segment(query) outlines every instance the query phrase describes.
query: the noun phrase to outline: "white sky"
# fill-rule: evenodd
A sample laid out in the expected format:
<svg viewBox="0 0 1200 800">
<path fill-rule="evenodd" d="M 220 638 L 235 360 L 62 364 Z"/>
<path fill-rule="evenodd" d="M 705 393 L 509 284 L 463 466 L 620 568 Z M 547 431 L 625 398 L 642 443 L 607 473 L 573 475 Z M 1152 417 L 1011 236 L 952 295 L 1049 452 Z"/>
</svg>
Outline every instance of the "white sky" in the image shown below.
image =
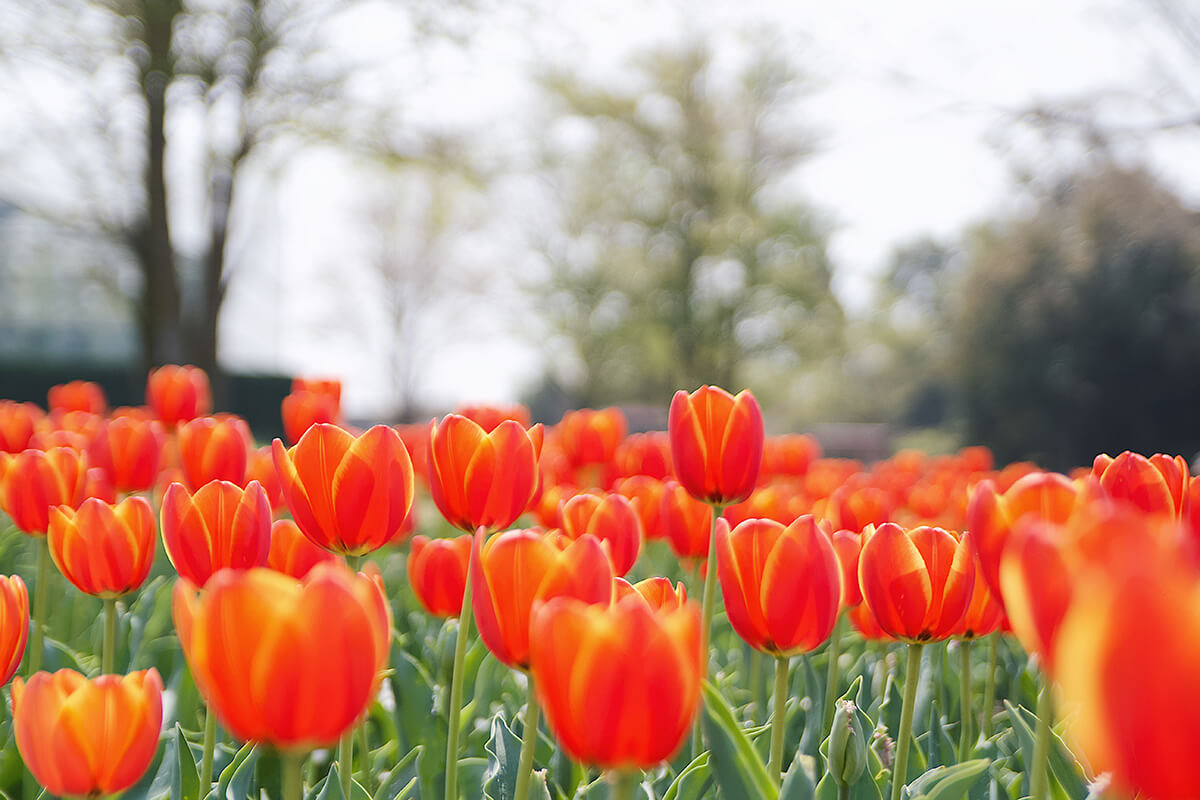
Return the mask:
<svg viewBox="0 0 1200 800">
<path fill-rule="evenodd" d="M 527 124 L 537 101 L 529 76 L 539 63 L 570 63 L 592 77 L 619 79 L 631 51 L 683 41 L 689 33 L 718 35 L 718 53 L 735 50 L 766 30 L 781 38 L 819 88 L 799 107 L 804 124 L 821 135 L 821 148 L 800 175 L 798 189 L 837 225 L 829 244 L 838 272 L 836 290 L 851 311 L 867 305 L 872 278 L 895 246 L 922 235 L 951 236 L 971 222 L 1014 207 L 1020 195 L 1010 170 L 1014 159 L 1049 171 L 1051 155 L 1010 123 L 1012 111 L 1031 103 L 1111 89 L 1172 104 L 1163 75 L 1200 77 L 1200 63 L 1186 63 L 1148 4 L 1134 0 L 926 0 L 845 2 L 742 0 L 736 2 L 562 2 L 553 17 L 522 10 L 502 12 L 482 25 L 464 48 L 438 43 L 418 54 L 396 52 L 398 19 L 382 3 L 343 25 L 357 52 L 384 56 L 395 84 L 363 85 L 364 94 L 402 84 L 405 118 L 483 132 L 480 154 L 500 160 L 528 152 L 538 133 Z M 248 187 L 241 201 L 253 209 L 255 239 L 227 300 L 223 353 L 229 365 L 339 375 L 345 382 L 346 405 L 352 413 L 369 414 L 387 407 L 386 333 L 348 239 L 361 230 L 363 180 L 345 158 L 315 150 L 278 177 L 278 194 Z M 523 256 L 510 208 L 497 208 L 455 255 L 486 269 L 498 290 L 486 303 L 465 299 L 437 305 L 414 337 L 429 369 L 420 393 L 431 405 L 512 400 L 539 370 L 544 355 L 521 322 L 532 311 L 511 286 L 530 262 Z M 1144 154 L 1191 201 L 1200 201 L 1200 130 L 1156 137 Z M 1145 109 L 1127 101 L 1111 108 L 1122 120 Z"/>
</svg>

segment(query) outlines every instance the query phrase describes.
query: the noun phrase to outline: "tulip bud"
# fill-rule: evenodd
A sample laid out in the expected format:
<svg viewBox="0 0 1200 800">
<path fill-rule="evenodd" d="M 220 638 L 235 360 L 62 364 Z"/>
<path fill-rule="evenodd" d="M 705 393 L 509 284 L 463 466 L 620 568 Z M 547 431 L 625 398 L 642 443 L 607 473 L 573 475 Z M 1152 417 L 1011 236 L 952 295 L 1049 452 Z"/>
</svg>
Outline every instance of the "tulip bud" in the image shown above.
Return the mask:
<svg viewBox="0 0 1200 800">
<path fill-rule="evenodd" d="M 828 742 L 828 755 L 829 773 L 840 786 L 849 786 L 856 782 L 866 767 L 867 759 L 867 747 L 856 705 L 851 701 L 838 701 Z"/>
</svg>

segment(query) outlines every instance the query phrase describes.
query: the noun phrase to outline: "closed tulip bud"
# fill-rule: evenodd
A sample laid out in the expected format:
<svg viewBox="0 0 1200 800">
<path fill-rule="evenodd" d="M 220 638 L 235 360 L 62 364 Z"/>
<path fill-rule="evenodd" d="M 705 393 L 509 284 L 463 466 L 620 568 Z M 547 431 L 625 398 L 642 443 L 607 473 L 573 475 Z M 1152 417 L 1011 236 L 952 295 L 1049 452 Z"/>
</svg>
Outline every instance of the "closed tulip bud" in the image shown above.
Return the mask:
<svg viewBox="0 0 1200 800">
<path fill-rule="evenodd" d="M 4 576 L 0 575 L 0 685 L 8 682 L 16 672 L 25 651 L 29 633 L 29 599 L 26 586 L 20 575 Z"/>
<path fill-rule="evenodd" d="M 517 530 L 498 534 L 485 542 L 482 530 L 474 538 L 470 574 L 473 608 L 480 637 L 497 660 L 511 667 L 527 670 L 529 663 L 530 637 L 530 617 L 534 603 L 560 596 L 572 597 L 590 603 L 608 604 L 612 596 L 612 567 L 602 545 L 594 536 L 586 535 L 572 542 L 550 538 L 533 531 Z"/>
<path fill-rule="evenodd" d="M 543 430 L 539 424 L 527 430 L 515 421 L 503 421 L 490 434 L 470 419 L 452 414 L 430 425 L 428 468 L 431 494 L 440 512 L 451 525 L 472 534 L 480 527 L 495 531 L 508 527 L 524 513 L 533 498 L 538 478 L 537 468 Z"/>
<path fill-rule="evenodd" d="M 165 365 L 149 372 L 146 390 L 146 403 L 158 419 L 164 423 L 172 426 L 179 422 L 185 422 L 209 414 L 212 408 L 210 384 L 206 372 L 194 366 Z"/>
<path fill-rule="evenodd" d="M 641 549 L 642 534 L 640 522 L 636 511 L 626 498 L 618 494 L 599 495 L 587 493 L 574 496 L 562 506 L 562 527 L 565 534 L 573 540 L 590 533 L 606 545 L 615 575 L 625 575 L 636 561 Z"/>
<path fill-rule="evenodd" d="M 0 454 L 0 509 L 8 514 L 19 530 L 32 535 L 42 535 L 48 530 L 50 509 L 62 505 L 77 507 L 85 497 L 87 474 L 86 456 L 71 448 L 57 447 L 46 451 L 29 449 L 16 455 Z"/>
<path fill-rule="evenodd" d="M 162 720 L 162 682 L 156 669 L 123 675 L 105 675 L 89 680 L 74 670 L 65 669 L 54 673 L 38 672 L 27 681 L 17 678 L 12 687 L 13 723 L 17 747 L 26 766 L 48 793 L 59 796 L 92 797 L 114 795 L 134 785 L 149 768 L 157 750 Z"/>
<path fill-rule="evenodd" d="M 269 551 L 266 566 L 272 569 L 297 579 L 302 579 L 317 565 L 323 563 L 339 563 L 339 559 L 332 553 L 311 542 L 300 530 L 293 520 L 281 519 L 274 522 L 271 527 Z"/>
<path fill-rule="evenodd" d="M 93 497 L 84 501 L 77 511 L 65 505 L 52 509 L 48 533 L 49 553 L 60 571 L 80 592 L 105 599 L 116 598 L 140 588 L 147 578 L 154 559 L 157 534 L 153 509 L 145 499 L 134 496 L 114 505 Z"/>
<path fill-rule="evenodd" d="M 264 490 L 257 482 L 252 482 L 243 490 L 231 482 L 215 481 L 204 486 L 192 496 L 182 484 L 174 483 L 169 486 L 164 496 L 161 512 L 162 534 L 167 555 L 180 576 L 201 587 L 218 571 L 226 568 L 242 570 L 266 564 L 270 549 L 271 521 L 270 508 Z"/>
<path fill-rule="evenodd" d="M 186 581 L 177 582 L 173 600 L 174 618 L 182 649 L 201 694 L 223 725 L 238 739 L 265 743 L 282 750 L 302 751 L 331 744 L 362 717 L 375 694 L 389 651 L 392 617 L 377 583 L 340 565 L 321 564 L 300 581 L 272 570 L 222 571 L 199 593 Z"/>
<path fill-rule="evenodd" d="M 476 422 L 486 433 L 490 433 L 502 423 L 507 420 L 511 420 L 517 423 L 523 428 L 528 429 L 531 425 L 531 417 L 528 409 L 522 405 L 504 406 L 476 405 L 467 405 L 456 409 L 455 413 Z"/>
<path fill-rule="evenodd" d="M 281 406 L 281 413 L 285 434 L 288 440 L 294 444 L 313 425 L 318 423 L 339 424 L 341 415 L 338 397 L 333 395 L 306 391 L 294 391 L 283 399 Z"/>
<path fill-rule="evenodd" d="M 0 400 L 0 453 L 19 453 L 27 448 L 35 432 L 37 423 L 43 416 L 42 410 L 32 403 L 18 403 L 7 400 Z"/>
<path fill-rule="evenodd" d="M 672 610 L 682 607 L 687 601 L 686 588 L 682 582 L 672 585 L 669 579 L 662 577 L 653 577 L 631 584 L 622 577 L 615 577 L 613 581 L 613 602 L 619 602 L 627 597 L 636 595 L 642 599 L 654 610 Z"/>
<path fill-rule="evenodd" d="M 88 463 L 103 470 L 116 490 L 122 492 L 138 492 L 153 487 L 157 476 L 165 438 L 161 424 L 156 421 L 129 416 L 121 416 L 104 423 L 88 447 Z"/>
<path fill-rule="evenodd" d="M 620 477 L 639 476 L 646 476 L 662 481 L 672 476 L 670 441 L 665 432 L 654 432 L 631 434 L 619 444 L 614 453 L 613 460 L 616 473 Z"/>
<path fill-rule="evenodd" d="M 852 531 L 843 529 L 835 532 L 832 537 L 832 543 L 839 560 L 842 572 L 842 590 L 841 607 L 847 609 L 852 608 L 862 603 L 862 595 L 858 579 L 858 562 L 862 547 L 863 535 Z M 870 532 L 874 530 L 872 525 Z"/>
<path fill-rule="evenodd" d="M 801 477 L 806 474 L 811 464 L 821 456 L 821 446 L 813 436 L 806 434 L 790 434 L 787 435 L 767 437 L 764 442 L 762 473 L 768 477 L 783 476 Z"/>
<path fill-rule="evenodd" d="M 1005 617 L 1003 607 L 993 594 L 986 581 L 976 577 L 967 611 L 963 618 L 955 635 L 967 640 L 983 637 L 1000 629 Z M 976 560 L 976 570 L 978 575 L 979 566 Z"/>
<path fill-rule="evenodd" d="M 890 520 L 894 509 L 894 503 L 886 490 L 870 486 L 854 489 L 842 485 L 830 496 L 827 506 L 826 516 L 835 528 L 854 530 L 858 531 L 869 525 L 878 525 Z"/>
<path fill-rule="evenodd" d="M 618 408 L 612 407 L 601 410 L 581 409 L 566 412 L 556 427 L 558 443 L 571 466 L 576 469 L 591 465 L 602 465 L 610 462 L 627 432 L 627 424 L 624 413 Z"/>
<path fill-rule="evenodd" d="M 836 783 L 841 786 L 848 786 L 854 784 L 862 774 L 867 764 L 867 743 L 856 705 L 850 701 L 838 701 L 828 742 L 828 768 Z"/>
<path fill-rule="evenodd" d="M 787 657 L 816 648 L 830 636 L 836 621 L 841 595 L 841 567 L 829 537 L 818 528 L 813 517 L 805 515 L 786 527 L 772 520 L 746 520 L 731 532 L 723 522 L 717 528 L 717 562 L 722 592 L 730 623 L 741 638 L 753 647 L 779 657 Z"/>
<path fill-rule="evenodd" d="M 261 484 L 266 492 L 273 512 L 283 509 L 285 504 L 279 479 L 275 468 L 274 461 L 273 449 L 269 444 L 249 453 L 246 471 L 246 481 L 256 480 Z"/>
<path fill-rule="evenodd" d="M 241 418 L 231 415 L 222 415 L 215 417 L 201 417 L 180 426 L 177 432 L 177 441 L 181 466 L 189 487 L 194 490 L 214 480 L 227 481 L 241 486 L 245 484 L 248 455 L 253 446 L 253 440 L 248 425 Z"/>
<path fill-rule="evenodd" d="M 64 384 L 51 387 L 48 393 L 48 407 L 53 412 L 83 411 L 91 414 L 104 415 L 107 411 L 107 402 L 103 389 L 95 382 L 75 380 Z"/>
<path fill-rule="evenodd" d="M 1187 461 L 1181 456 L 1170 457 L 1159 453 L 1148 458 L 1126 450 L 1114 459 L 1102 454 L 1095 459 L 1092 474 L 1099 479 L 1101 485 L 1113 499 L 1129 503 L 1144 511 L 1178 517 L 1185 511 L 1190 476 Z"/>
<path fill-rule="evenodd" d="M 761 467 L 764 437 L 763 420 L 757 401 L 749 391 L 742 391 L 736 397 L 717 387 L 705 386 L 690 394 L 681 390 L 675 394 L 670 407 L 668 428 L 676 477 L 692 496 L 704 502 L 723 505 L 739 502 L 749 496 L 755 487 Z"/>
<path fill-rule="evenodd" d="M 708 553 L 713 513 L 712 507 L 693 498 L 683 486 L 670 480 L 664 486 L 661 502 L 661 526 L 674 552 L 681 558 L 705 558 Z"/>
<path fill-rule="evenodd" d="M 574 759 L 598 768 L 647 769 L 669 759 L 679 748 L 697 713 L 703 669 L 700 660 L 703 638 L 699 609 L 693 602 L 670 610 L 655 610 L 640 598 L 628 597 L 612 605 L 591 605 L 572 598 L 560 597 L 538 606 L 531 624 L 533 682 L 551 729 L 566 752 Z"/>
<path fill-rule="evenodd" d="M 295 446 L 287 450 L 278 438 L 273 442 L 275 464 L 285 500 L 300 530 L 314 543 L 341 555 L 360 556 L 378 549 L 388 543 L 403 526 L 412 506 L 415 488 L 411 460 L 398 434 L 387 426 L 377 425 L 357 437 L 336 426 L 318 423 L 309 429 Z"/>
<path fill-rule="evenodd" d="M 424 609 L 434 616 L 446 618 L 459 616 L 462 608 L 472 547 L 473 537 L 465 534 L 451 539 L 431 539 L 418 535 L 413 538 L 407 566 L 410 585 Z"/>
<path fill-rule="evenodd" d="M 639 517 L 644 538 L 647 540 L 664 537 L 662 526 L 662 514 L 661 505 L 664 486 L 663 481 L 644 475 L 636 475 L 617 480 L 613 487 L 615 492 L 629 499 Z"/>
<path fill-rule="evenodd" d="M 304 392 L 327 395 L 331 397 L 340 404 L 342 389 L 342 384 L 340 380 L 335 378 L 305 377 L 294 377 L 291 386 L 291 392 L 295 393 Z"/>
</svg>

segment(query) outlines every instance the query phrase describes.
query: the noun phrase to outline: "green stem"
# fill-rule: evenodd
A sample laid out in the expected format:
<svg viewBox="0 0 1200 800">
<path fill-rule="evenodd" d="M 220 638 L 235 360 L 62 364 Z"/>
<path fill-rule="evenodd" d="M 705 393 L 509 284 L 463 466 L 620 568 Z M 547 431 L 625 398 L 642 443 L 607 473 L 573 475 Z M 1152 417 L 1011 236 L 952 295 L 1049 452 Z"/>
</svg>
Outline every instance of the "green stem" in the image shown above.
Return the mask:
<svg viewBox="0 0 1200 800">
<path fill-rule="evenodd" d="M 899 800 L 902 788 L 905 784 L 909 752 L 912 736 L 912 726 L 917 688 L 919 684 L 923 644 L 908 644 L 907 649 L 907 667 L 904 678 L 905 682 L 902 708 L 895 761 L 893 765 L 891 800 Z"/>
<path fill-rule="evenodd" d="M 993 633 L 989 638 L 988 665 L 984 695 L 982 727 L 983 737 L 988 740 L 992 735 L 996 680 L 996 671 L 998 656 L 998 645 L 999 633 Z"/>
<path fill-rule="evenodd" d="M 634 771 L 612 770 L 608 773 L 611 785 L 610 800 L 633 800 L 638 778 L 638 773 Z"/>
<path fill-rule="evenodd" d="M 282 794 L 283 800 L 302 800 L 302 769 L 304 758 L 304 753 L 287 752 L 282 755 Z"/>
<path fill-rule="evenodd" d="M 1050 743 L 1050 720 L 1053 714 L 1052 701 L 1048 679 L 1043 676 L 1043 683 L 1038 696 L 1036 735 L 1031 768 L 1030 791 L 1031 800 L 1045 800 L 1048 796 L 1048 766 Z"/>
<path fill-rule="evenodd" d="M 116 598 L 105 598 L 103 602 L 105 623 L 102 656 L 102 674 L 114 674 L 116 635 Z"/>
<path fill-rule="evenodd" d="M 707 566 L 702 597 L 701 660 L 701 669 L 703 677 L 707 675 L 709 657 L 711 649 L 709 645 L 714 610 L 717 581 L 716 528 L 723 506 L 717 504 L 709 503 L 712 512 L 707 559 Z M 698 719 L 693 728 L 693 756 L 701 751 L 701 726 Z"/>
<path fill-rule="evenodd" d="M 828 661 L 827 680 L 823 713 L 823 731 L 831 730 L 834 713 L 834 706 L 837 695 L 838 678 L 839 674 L 838 664 L 841 642 L 842 617 L 839 613 L 832 631 L 827 650 Z"/>
<path fill-rule="evenodd" d="M 206 707 L 206 714 L 201 767 L 199 777 L 200 793 L 202 797 L 206 796 L 212 788 L 213 766 L 217 728 L 217 718 L 211 707 Z"/>
<path fill-rule="evenodd" d="M 338 750 L 338 758 L 339 778 L 343 797 L 348 799 L 351 795 L 351 789 L 353 774 L 353 739 L 354 731 L 352 726 L 346 730 L 339 739 Z"/>
<path fill-rule="evenodd" d="M 970 654 L 970 640 L 964 639 L 958 642 L 960 654 L 960 694 L 961 724 L 959 752 L 959 761 L 966 761 L 971 750 L 973 725 L 972 718 L 971 693 Z"/>
<path fill-rule="evenodd" d="M 518 765 L 514 795 L 514 800 L 527 800 L 529 794 L 533 768 L 533 759 L 536 746 L 540 709 L 531 676 L 529 686 L 524 725 L 524 730 Z"/>
<path fill-rule="evenodd" d="M 754 710 L 751 721 L 756 722 L 759 715 L 765 716 L 765 701 L 763 697 L 764 686 L 763 671 L 763 654 L 755 648 L 749 648 L 748 668 L 750 672 L 749 679 L 749 691 Z"/>
<path fill-rule="evenodd" d="M 50 560 L 47 536 L 36 537 L 38 542 L 37 571 L 37 582 L 35 593 L 29 645 L 28 675 L 32 675 L 40 669 L 43 649 L 43 627 L 45 622 L 48 585 L 50 578 Z"/>
<path fill-rule="evenodd" d="M 446 783 L 445 800 L 458 800 L 457 779 L 459 730 L 462 704 L 466 645 L 472 620 L 471 575 L 471 566 L 469 565 L 462 607 L 459 619 L 456 642 L 450 695 L 448 707 L 446 765 L 445 763 Z"/>
<path fill-rule="evenodd" d="M 361 754 L 360 761 L 359 782 L 369 793 L 372 791 L 371 782 L 371 766 L 369 762 L 369 757 L 370 753 L 368 739 L 368 733 L 365 719 L 357 726 L 358 746 Z"/>
<path fill-rule="evenodd" d="M 846 785 L 838 785 L 838 800 L 849 800 L 850 796 L 850 787 L 847 783 Z"/>
<path fill-rule="evenodd" d="M 774 688 L 773 709 L 771 720 L 771 740 L 768 773 L 777 786 L 781 780 L 783 750 L 786 725 L 786 705 L 788 690 L 788 674 L 789 660 L 784 657 L 776 657 L 775 682 Z"/>
</svg>

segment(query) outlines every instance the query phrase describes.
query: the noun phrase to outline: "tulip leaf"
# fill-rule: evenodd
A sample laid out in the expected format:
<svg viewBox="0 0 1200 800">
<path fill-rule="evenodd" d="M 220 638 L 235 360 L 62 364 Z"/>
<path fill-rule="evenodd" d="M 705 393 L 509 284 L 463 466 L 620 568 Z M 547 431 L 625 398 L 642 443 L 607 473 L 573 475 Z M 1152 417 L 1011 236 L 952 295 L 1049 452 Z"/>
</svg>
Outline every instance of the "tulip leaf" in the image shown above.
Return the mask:
<svg viewBox="0 0 1200 800">
<path fill-rule="evenodd" d="M 882 793 L 868 772 L 864 771 L 863 775 L 849 788 L 849 800 L 882 800 Z M 838 800 L 838 785 L 830 774 L 825 774 L 817 786 L 815 794 L 816 800 Z"/>
<path fill-rule="evenodd" d="M 778 796 L 778 788 L 770 778 L 765 765 L 744 731 L 738 724 L 728 703 L 711 683 L 706 681 L 703 688 L 704 702 L 702 722 L 706 740 L 709 746 L 710 762 L 720 790 L 720 796 L 726 800 L 775 800 Z"/>
<path fill-rule="evenodd" d="M 178 783 L 173 781 L 171 796 L 173 800 L 201 800 L 199 777 L 193 753 L 184 735 L 181 726 L 176 722 L 174 734 L 176 757 L 178 768 Z"/>
<path fill-rule="evenodd" d="M 939 766 L 929 770 L 908 784 L 909 797 L 913 800 L 959 800 L 967 796 L 984 775 L 990 763 L 987 759 L 977 759 L 948 766 Z"/>
<path fill-rule="evenodd" d="M 815 763 L 811 757 L 804 756 L 798 753 L 784 777 L 779 796 L 779 800 L 815 800 L 815 788 L 809 772 L 810 767 L 815 768 Z"/>
<path fill-rule="evenodd" d="M 712 785 L 712 772 L 709 762 L 709 754 L 705 752 L 695 758 L 679 773 L 663 795 L 662 800 L 699 800 L 707 794 Z"/>
<path fill-rule="evenodd" d="M 1049 758 L 1050 790 L 1053 797 L 1069 800 L 1080 800 L 1087 796 L 1087 787 L 1078 763 L 1068 755 L 1068 750 L 1058 735 L 1052 731 Z M 1023 707 L 1006 700 L 1004 702 L 1012 728 L 1016 735 L 1020 746 L 1020 751 L 1028 774 L 1028 765 L 1032 764 L 1037 717 L 1031 712 Z"/>
<path fill-rule="evenodd" d="M 219 800 L 246 800 L 256 793 L 252 791 L 255 777 L 255 769 L 259 754 L 253 742 L 247 742 L 237 753 L 231 762 L 220 774 L 215 796 Z"/>
<path fill-rule="evenodd" d="M 412 749 L 402 758 L 381 778 L 380 785 L 372 800 L 397 800 L 409 786 L 419 782 L 419 776 L 417 770 L 417 762 L 423 747 L 419 745 Z"/>
<path fill-rule="evenodd" d="M 484 787 L 484 796 L 490 800 L 514 800 L 519 767 L 521 741 L 505 722 L 501 714 L 497 713 L 492 720 L 490 737 L 485 747 L 489 756 Z M 535 771 L 530 786 L 530 800 L 551 800 L 544 771 Z"/>
</svg>

